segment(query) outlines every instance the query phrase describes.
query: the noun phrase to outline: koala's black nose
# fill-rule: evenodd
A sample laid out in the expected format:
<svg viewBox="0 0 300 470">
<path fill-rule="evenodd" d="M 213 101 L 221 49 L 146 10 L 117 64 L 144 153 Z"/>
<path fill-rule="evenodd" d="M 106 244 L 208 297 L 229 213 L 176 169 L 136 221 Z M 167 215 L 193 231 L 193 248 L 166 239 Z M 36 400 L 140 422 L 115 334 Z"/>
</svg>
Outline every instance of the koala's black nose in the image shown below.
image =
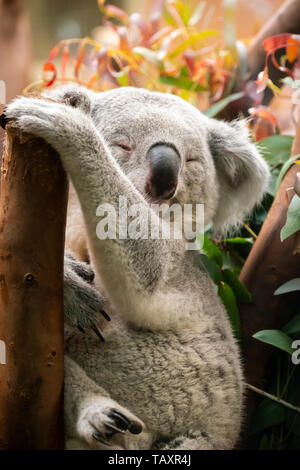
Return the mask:
<svg viewBox="0 0 300 470">
<path fill-rule="evenodd" d="M 150 165 L 150 171 L 146 185 L 146 192 L 153 197 L 163 199 L 170 199 L 175 193 L 178 181 L 178 175 L 180 167 L 180 157 L 177 151 L 173 147 L 166 144 L 157 144 L 150 148 L 147 155 Z"/>
</svg>

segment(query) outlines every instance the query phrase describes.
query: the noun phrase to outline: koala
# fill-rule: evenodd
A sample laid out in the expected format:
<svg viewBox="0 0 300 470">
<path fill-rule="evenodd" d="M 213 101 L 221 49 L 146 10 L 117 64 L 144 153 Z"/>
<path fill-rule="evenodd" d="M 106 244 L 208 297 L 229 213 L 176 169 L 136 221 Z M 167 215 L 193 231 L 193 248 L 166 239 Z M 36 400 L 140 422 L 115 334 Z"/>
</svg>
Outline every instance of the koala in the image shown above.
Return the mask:
<svg viewBox="0 0 300 470">
<path fill-rule="evenodd" d="M 129 205 L 140 204 L 143 221 L 159 215 L 153 214 L 152 203 L 205 204 L 205 224 L 212 224 L 217 233 L 237 226 L 243 218 L 262 198 L 268 184 L 269 170 L 254 144 L 250 142 L 244 121 L 228 123 L 208 118 L 192 105 L 173 95 L 126 87 L 99 93 L 75 85 L 58 88 L 50 92 L 51 102 L 35 98 L 19 97 L 6 107 L 6 118 L 16 120 L 21 129 L 44 139 L 57 150 L 72 184 L 70 197 L 66 247 L 77 257 L 66 256 L 65 277 L 66 330 L 65 341 L 65 428 L 67 449 L 156 449 L 171 450 L 233 449 L 238 439 L 242 422 L 244 383 L 239 347 L 233 335 L 227 314 L 218 296 L 214 285 L 195 251 L 185 250 L 185 238 L 151 239 L 118 237 L 102 239 L 97 236 L 97 209 L 100 204 L 111 204 L 119 218 L 119 195 L 125 195 Z"/>
</svg>

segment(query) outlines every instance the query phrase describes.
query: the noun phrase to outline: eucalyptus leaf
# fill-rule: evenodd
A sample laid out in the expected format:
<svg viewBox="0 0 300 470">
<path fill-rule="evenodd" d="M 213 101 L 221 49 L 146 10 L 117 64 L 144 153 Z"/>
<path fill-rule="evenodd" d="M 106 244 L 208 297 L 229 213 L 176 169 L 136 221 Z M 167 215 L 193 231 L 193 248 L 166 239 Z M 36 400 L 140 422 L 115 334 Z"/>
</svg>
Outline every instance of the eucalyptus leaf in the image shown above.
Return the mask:
<svg viewBox="0 0 300 470">
<path fill-rule="evenodd" d="M 294 162 L 299 159 L 300 155 L 298 154 L 296 155 L 291 157 L 285 162 L 280 171 L 276 181 L 275 189 L 275 193 L 277 192 L 280 185 L 285 175 Z M 299 172 L 300 170 L 300 165 L 299 167 Z"/>
<path fill-rule="evenodd" d="M 198 255 L 197 255 L 207 271 L 214 282 L 218 285 L 221 280 L 221 271 L 219 265 L 213 260 L 209 258 L 204 254 L 200 254 Z"/>
<path fill-rule="evenodd" d="M 293 142 L 293 136 L 275 135 L 266 138 L 260 141 L 256 144 L 258 148 L 262 154 L 264 158 L 269 164 L 271 166 L 275 166 L 279 164 L 283 164 L 289 159 Z"/>
<path fill-rule="evenodd" d="M 270 427 L 278 424 L 284 421 L 286 413 L 284 406 L 269 399 L 265 399 L 260 403 L 256 409 L 248 430 L 248 437 Z"/>
<path fill-rule="evenodd" d="M 251 296 L 251 295 L 244 285 L 240 282 L 238 278 L 232 271 L 228 269 L 224 269 L 222 272 L 222 279 L 230 286 L 234 293 L 236 297 L 239 301 L 247 303 L 251 302 L 252 297 Z"/>
<path fill-rule="evenodd" d="M 285 240 L 287 238 L 296 232 L 300 229 L 300 197 L 296 195 L 294 195 L 288 209 L 287 216 L 286 224 L 284 226 L 281 230 L 280 235 L 281 241 Z"/>
<path fill-rule="evenodd" d="M 282 329 L 282 331 L 288 334 L 290 334 L 300 332 L 300 314 L 296 314 Z"/>
<path fill-rule="evenodd" d="M 205 234 L 204 237 L 204 242 L 202 246 L 202 251 L 209 257 L 207 258 L 213 259 L 221 268 L 223 264 L 223 259 L 221 250 L 216 246 L 214 244 Z"/>
<path fill-rule="evenodd" d="M 299 291 L 300 289 L 300 278 L 295 278 L 293 279 L 288 281 L 275 290 L 274 295 L 279 295 L 294 291 Z"/>
<path fill-rule="evenodd" d="M 254 334 L 253 337 L 254 338 L 260 341 L 274 346 L 289 353 L 291 355 L 294 351 L 291 346 L 293 339 L 288 336 L 287 334 L 282 331 L 273 329 L 275 330 L 262 330 Z"/>
<path fill-rule="evenodd" d="M 237 100 L 243 97 L 246 94 L 243 92 L 238 92 L 240 93 L 235 93 L 228 96 L 222 99 L 215 103 L 207 109 L 204 112 L 205 115 L 212 118 L 214 117 L 224 109 L 226 108 L 226 106 L 232 102 Z"/>
<path fill-rule="evenodd" d="M 247 238 L 241 237 L 236 237 L 232 238 L 228 238 L 224 240 L 225 243 L 240 244 L 253 244 L 253 239 L 251 237 Z"/>
<path fill-rule="evenodd" d="M 194 82 L 185 76 L 173 77 L 174 76 L 162 75 L 158 78 L 158 82 L 168 85 L 174 86 L 181 89 L 197 92 L 204 91 L 208 90 L 205 86 L 201 85 L 196 82 Z"/>
</svg>

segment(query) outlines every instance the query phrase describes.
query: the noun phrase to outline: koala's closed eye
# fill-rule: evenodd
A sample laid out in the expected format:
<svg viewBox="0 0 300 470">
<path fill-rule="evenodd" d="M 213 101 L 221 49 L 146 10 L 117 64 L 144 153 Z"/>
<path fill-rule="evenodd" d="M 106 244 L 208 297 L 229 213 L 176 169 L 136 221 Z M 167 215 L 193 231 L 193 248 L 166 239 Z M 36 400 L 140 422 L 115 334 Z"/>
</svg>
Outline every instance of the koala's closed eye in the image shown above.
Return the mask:
<svg viewBox="0 0 300 470">
<path fill-rule="evenodd" d="M 118 147 L 125 152 L 129 153 L 133 150 L 132 149 L 129 145 L 123 144 L 117 144 Z"/>
</svg>

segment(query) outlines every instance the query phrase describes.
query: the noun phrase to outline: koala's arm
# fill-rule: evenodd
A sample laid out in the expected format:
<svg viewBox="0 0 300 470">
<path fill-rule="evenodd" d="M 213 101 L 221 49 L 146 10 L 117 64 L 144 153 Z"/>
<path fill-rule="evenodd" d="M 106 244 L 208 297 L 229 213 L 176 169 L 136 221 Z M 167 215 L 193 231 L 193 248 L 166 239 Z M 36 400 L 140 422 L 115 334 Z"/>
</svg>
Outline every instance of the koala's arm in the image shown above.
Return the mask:
<svg viewBox="0 0 300 470">
<path fill-rule="evenodd" d="M 126 196 L 128 206 L 140 204 L 142 219 L 150 221 L 150 217 L 157 217 L 145 200 L 124 174 L 112 156 L 109 149 L 97 130 L 91 118 L 82 111 L 63 104 L 28 98 L 18 98 L 7 107 L 6 114 L 8 118 L 16 119 L 21 129 L 43 138 L 58 151 L 64 166 L 77 192 L 84 216 L 94 268 L 99 273 L 109 299 L 125 319 L 140 326 L 163 328 L 199 314 L 199 306 L 195 301 L 196 281 L 193 288 L 193 269 L 189 270 L 189 281 L 190 293 L 182 294 L 186 281 L 184 272 L 175 267 L 184 266 L 186 256 L 184 244 L 181 240 L 136 240 L 115 238 L 102 240 L 97 237 L 96 231 L 99 220 L 97 209 L 100 204 L 109 204 L 114 207 L 117 221 L 119 216 L 119 195 Z M 170 300 L 168 296 L 172 296 L 172 308 L 170 308 Z"/>
</svg>

